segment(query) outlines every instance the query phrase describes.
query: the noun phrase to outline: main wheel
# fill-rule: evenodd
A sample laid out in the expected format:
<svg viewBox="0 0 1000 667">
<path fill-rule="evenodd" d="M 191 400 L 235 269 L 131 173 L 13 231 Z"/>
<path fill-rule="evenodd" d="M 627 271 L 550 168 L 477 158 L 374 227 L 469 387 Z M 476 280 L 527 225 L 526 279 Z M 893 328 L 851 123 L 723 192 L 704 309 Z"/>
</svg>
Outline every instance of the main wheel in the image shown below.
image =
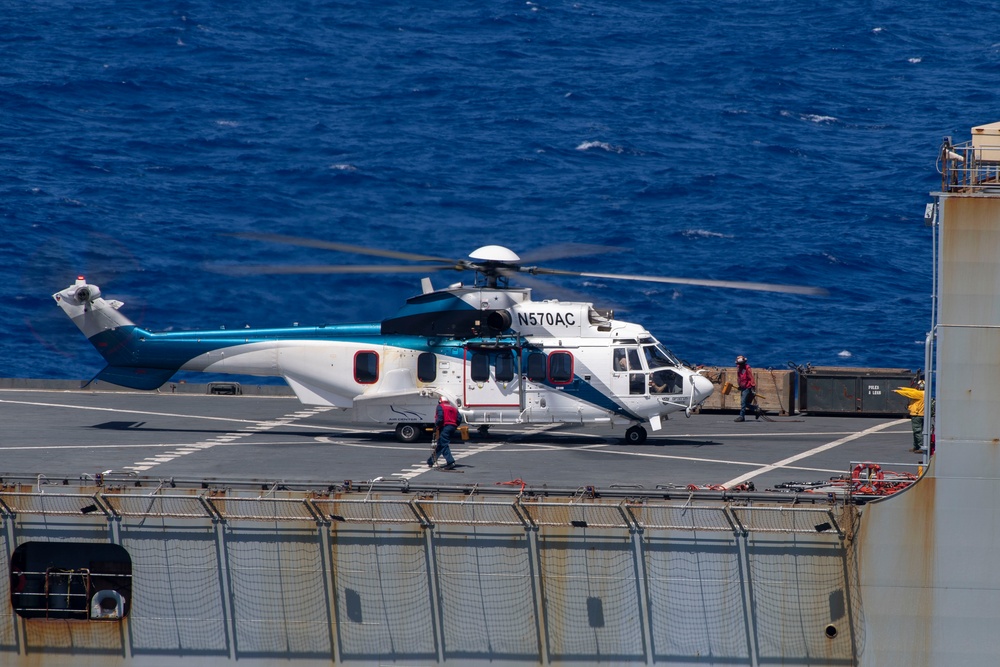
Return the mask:
<svg viewBox="0 0 1000 667">
<path fill-rule="evenodd" d="M 422 425 L 410 423 L 399 423 L 395 429 L 395 434 L 397 441 L 405 443 L 409 443 L 417 441 L 423 433 Z"/>
<path fill-rule="evenodd" d="M 626 444 L 641 444 L 645 442 L 647 437 L 647 432 L 642 426 L 636 425 L 626 430 L 625 437 Z"/>
</svg>

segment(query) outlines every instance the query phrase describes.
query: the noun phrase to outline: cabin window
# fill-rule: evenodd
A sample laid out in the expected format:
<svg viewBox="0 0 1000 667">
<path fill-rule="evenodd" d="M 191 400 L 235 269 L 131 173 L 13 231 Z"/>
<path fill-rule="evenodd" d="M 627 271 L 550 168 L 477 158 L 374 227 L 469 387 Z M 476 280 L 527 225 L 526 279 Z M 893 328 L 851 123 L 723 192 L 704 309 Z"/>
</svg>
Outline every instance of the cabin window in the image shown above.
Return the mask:
<svg viewBox="0 0 1000 667">
<path fill-rule="evenodd" d="M 436 379 L 436 355 L 428 352 L 419 354 L 417 361 L 417 377 L 420 382 L 434 382 Z"/>
<path fill-rule="evenodd" d="M 496 359 L 496 380 L 499 382 L 508 382 L 512 381 L 515 375 L 514 360 L 514 356 L 512 352 L 510 350 L 498 352 Z"/>
<path fill-rule="evenodd" d="M 643 370 L 640 358 L 639 350 L 636 348 L 622 348 L 614 348 L 613 370 L 616 372 L 637 371 Z"/>
<path fill-rule="evenodd" d="M 470 367 L 470 376 L 473 381 L 478 382 L 487 382 L 490 378 L 490 373 L 489 354 L 481 352 L 474 352 L 471 358 Z"/>
<path fill-rule="evenodd" d="M 632 371 L 638 371 L 642 370 L 642 366 L 640 360 L 639 350 L 636 348 L 628 348 L 629 369 Z"/>
<path fill-rule="evenodd" d="M 539 352 L 531 352 L 527 358 L 527 375 L 529 380 L 537 382 L 544 381 L 546 376 L 546 360 L 545 355 Z"/>
<path fill-rule="evenodd" d="M 643 373 L 630 373 L 629 378 L 629 391 L 630 395 L 645 395 L 647 388 L 647 384 L 646 375 Z"/>
<path fill-rule="evenodd" d="M 614 351 L 613 370 L 616 372 L 623 372 L 628 370 L 627 353 L 626 348 L 615 348 Z"/>
<path fill-rule="evenodd" d="M 16 548 L 11 558 L 10 585 L 12 607 L 17 614 L 25 618 L 73 619 L 83 620 L 118 620 L 127 615 L 130 607 L 132 592 L 132 564 L 128 552 L 121 546 L 107 543 L 27 542 Z"/>
<path fill-rule="evenodd" d="M 567 352 L 554 352 L 549 355 L 549 380 L 555 384 L 565 384 L 571 382 L 573 378 L 573 358 L 571 354 Z"/>
<path fill-rule="evenodd" d="M 354 364 L 354 376 L 356 381 L 360 384 L 374 384 L 378 379 L 378 354 L 373 351 L 360 351 L 355 355 Z"/>
</svg>

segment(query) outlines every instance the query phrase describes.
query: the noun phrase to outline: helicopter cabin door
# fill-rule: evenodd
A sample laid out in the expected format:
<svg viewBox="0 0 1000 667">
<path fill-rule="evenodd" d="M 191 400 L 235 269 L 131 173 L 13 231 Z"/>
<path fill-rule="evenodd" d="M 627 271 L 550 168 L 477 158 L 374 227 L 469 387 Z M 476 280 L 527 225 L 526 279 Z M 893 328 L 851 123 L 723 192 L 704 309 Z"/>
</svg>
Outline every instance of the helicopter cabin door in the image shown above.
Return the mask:
<svg viewBox="0 0 1000 667">
<path fill-rule="evenodd" d="M 633 396 L 646 394 L 648 382 L 642 363 L 639 346 L 629 345 L 627 346 L 617 346 L 613 348 L 611 389 L 616 396 Z"/>
<path fill-rule="evenodd" d="M 519 349 L 514 347 L 494 346 L 490 347 L 478 346 L 467 346 L 465 350 L 465 368 L 464 399 L 466 407 L 473 410 L 481 416 L 478 420 L 487 422 L 514 421 L 502 417 L 503 413 L 514 411 L 515 417 L 521 406 L 521 377 L 518 360 L 520 356 Z"/>
</svg>

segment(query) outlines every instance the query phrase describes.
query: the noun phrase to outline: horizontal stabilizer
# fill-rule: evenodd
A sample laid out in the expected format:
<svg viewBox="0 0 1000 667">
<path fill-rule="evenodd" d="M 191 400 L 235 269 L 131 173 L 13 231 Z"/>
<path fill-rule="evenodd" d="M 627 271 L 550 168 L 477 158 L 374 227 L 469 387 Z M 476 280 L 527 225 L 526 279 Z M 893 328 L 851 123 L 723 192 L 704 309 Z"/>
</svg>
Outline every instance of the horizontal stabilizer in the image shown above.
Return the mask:
<svg viewBox="0 0 1000 667">
<path fill-rule="evenodd" d="M 167 369 L 138 368 L 109 365 L 90 381 L 88 385 L 95 381 L 104 381 L 109 383 L 134 389 L 147 390 L 157 389 L 172 377 L 177 370 Z"/>
</svg>

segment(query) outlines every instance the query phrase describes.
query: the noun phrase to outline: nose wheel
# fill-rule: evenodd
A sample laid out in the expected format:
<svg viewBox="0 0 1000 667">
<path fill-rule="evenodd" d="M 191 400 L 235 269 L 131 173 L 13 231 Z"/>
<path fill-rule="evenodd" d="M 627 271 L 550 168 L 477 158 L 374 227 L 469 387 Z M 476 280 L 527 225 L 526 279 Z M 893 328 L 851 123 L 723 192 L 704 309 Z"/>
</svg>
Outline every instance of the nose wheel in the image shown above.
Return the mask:
<svg viewBox="0 0 1000 667">
<path fill-rule="evenodd" d="M 647 438 L 647 431 L 641 425 L 634 425 L 626 430 L 625 435 L 625 440 L 626 444 L 641 444 L 645 442 Z"/>
</svg>

